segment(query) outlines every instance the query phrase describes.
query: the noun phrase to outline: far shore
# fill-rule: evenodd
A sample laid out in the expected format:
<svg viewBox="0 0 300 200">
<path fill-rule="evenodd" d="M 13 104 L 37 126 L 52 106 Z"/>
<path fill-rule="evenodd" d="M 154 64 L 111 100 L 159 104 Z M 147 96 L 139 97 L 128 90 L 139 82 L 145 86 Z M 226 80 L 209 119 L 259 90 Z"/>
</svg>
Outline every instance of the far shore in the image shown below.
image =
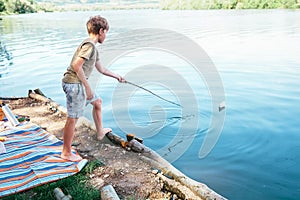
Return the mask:
<svg viewBox="0 0 300 200">
<path fill-rule="evenodd" d="M 59 5 L 52 3 L 40 3 L 38 7 L 34 13 L 55 12 L 81 11 L 90 11 L 113 10 L 136 10 L 141 9 L 141 10 L 145 9 L 162 10 L 191 10 L 195 11 L 200 10 L 300 10 L 300 3 L 294 5 L 290 7 L 285 7 L 282 5 L 278 7 L 270 8 L 259 7 L 259 4 L 255 7 L 247 7 L 239 6 L 233 7 L 227 6 L 219 7 L 213 4 L 209 6 L 207 5 L 202 5 L 202 7 L 193 7 L 192 5 L 186 4 L 179 5 L 178 2 L 174 4 L 163 4 L 158 2 L 140 3 L 128 3 L 112 2 L 110 3 L 71 3 L 67 4 Z M 10 13 L 5 11 L 0 13 L 0 22 L 3 16 L 21 14 L 19 13 Z M 30 14 L 30 12 L 26 13 L 23 14 Z"/>
<path fill-rule="evenodd" d="M 141 9 L 160 9 L 160 5 L 156 3 L 152 3 L 134 4 L 128 4 L 108 3 L 98 3 L 96 4 L 71 4 L 59 6 L 55 6 L 55 10 L 58 11 L 86 11 L 105 10 L 122 10 Z"/>
</svg>

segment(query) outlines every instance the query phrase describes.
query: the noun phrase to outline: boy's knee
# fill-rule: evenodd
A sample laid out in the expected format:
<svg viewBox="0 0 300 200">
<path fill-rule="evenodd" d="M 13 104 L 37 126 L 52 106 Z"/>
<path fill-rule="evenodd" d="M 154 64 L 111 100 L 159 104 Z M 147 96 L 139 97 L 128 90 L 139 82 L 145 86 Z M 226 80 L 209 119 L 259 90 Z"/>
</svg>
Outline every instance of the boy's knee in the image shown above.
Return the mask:
<svg viewBox="0 0 300 200">
<path fill-rule="evenodd" d="M 102 99 L 98 99 L 94 101 L 93 104 L 96 109 L 101 109 L 102 103 Z"/>
<path fill-rule="evenodd" d="M 68 116 L 67 120 L 67 124 L 71 126 L 75 126 L 76 123 L 78 119 L 76 118 L 69 118 Z"/>
</svg>

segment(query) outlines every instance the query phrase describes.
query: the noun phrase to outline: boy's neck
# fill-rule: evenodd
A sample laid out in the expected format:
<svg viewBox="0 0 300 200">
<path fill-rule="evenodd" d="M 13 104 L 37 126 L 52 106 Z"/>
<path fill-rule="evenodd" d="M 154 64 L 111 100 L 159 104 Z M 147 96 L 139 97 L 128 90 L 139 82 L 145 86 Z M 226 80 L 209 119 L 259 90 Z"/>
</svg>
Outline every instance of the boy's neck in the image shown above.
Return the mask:
<svg viewBox="0 0 300 200">
<path fill-rule="evenodd" d="M 96 44 L 98 43 L 98 39 L 99 35 L 97 34 L 98 35 L 90 34 L 89 35 L 89 39 L 90 37 L 93 41 L 95 45 Z"/>
</svg>

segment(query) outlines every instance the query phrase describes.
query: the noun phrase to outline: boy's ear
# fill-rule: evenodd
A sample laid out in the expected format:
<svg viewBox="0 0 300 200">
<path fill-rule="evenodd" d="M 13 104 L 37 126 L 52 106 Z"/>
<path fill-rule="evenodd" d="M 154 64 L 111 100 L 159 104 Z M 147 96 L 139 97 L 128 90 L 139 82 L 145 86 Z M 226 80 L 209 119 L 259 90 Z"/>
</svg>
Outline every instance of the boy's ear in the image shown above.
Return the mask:
<svg viewBox="0 0 300 200">
<path fill-rule="evenodd" d="M 100 36 L 104 31 L 103 28 L 100 28 L 99 33 Z"/>
</svg>

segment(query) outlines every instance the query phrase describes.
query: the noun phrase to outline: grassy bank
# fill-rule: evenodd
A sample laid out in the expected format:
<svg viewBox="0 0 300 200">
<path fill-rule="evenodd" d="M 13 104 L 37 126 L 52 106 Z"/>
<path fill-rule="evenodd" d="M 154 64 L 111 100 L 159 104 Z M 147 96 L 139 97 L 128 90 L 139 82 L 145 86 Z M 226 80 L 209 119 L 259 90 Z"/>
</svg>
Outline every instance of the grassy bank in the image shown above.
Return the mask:
<svg viewBox="0 0 300 200">
<path fill-rule="evenodd" d="M 187 10 L 208 9 L 295 9 L 300 8 L 300 0 L 160 0 L 160 8 L 166 10 Z"/>
<path fill-rule="evenodd" d="M 19 193 L 2 198 L 2 200 L 16 200 L 33 199 L 37 200 L 56 199 L 53 190 L 58 187 L 62 189 L 65 194 L 70 194 L 74 200 L 78 199 L 79 200 L 87 199 L 92 200 L 100 199 L 100 192 L 88 184 L 89 177 L 88 175 L 92 173 L 94 169 L 102 165 L 99 161 L 95 160 L 94 161 L 88 162 L 86 166 L 77 174 L 63 179 L 58 180 L 58 181 L 42 185 L 43 186 L 36 187 L 27 191 Z"/>
</svg>

